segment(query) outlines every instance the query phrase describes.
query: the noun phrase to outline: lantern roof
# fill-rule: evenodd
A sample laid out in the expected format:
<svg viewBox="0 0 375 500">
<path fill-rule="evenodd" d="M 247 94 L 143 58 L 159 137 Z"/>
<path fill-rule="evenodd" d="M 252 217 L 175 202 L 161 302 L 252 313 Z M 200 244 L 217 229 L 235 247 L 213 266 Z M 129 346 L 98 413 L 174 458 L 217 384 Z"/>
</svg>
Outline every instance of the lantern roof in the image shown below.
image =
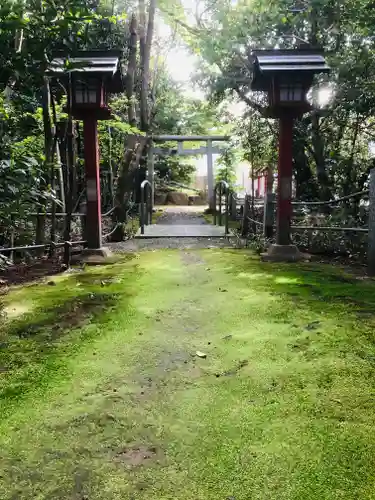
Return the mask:
<svg viewBox="0 0 375 500">
<path fill-rule="evenodd" d="M 91 50 L 89 51 L 80 51 L 71 55 L 67 55 L 63 53 L 56 53 L 54 58 L 51 62 L 48 74 L 55 77 L 63 77 L 69 74 L 73 74 L 80 73 L 81 78 L 85 76 L 90 77 L 99 77 L 105 80 L 108 86 L 110 92 L 118 93 L 124 90 L 123 74 L 121 62 L 121 52 L 113 50 L 108 51 L 98 50 Z"/>
<path fill-rule="evenodd" d="M 290 81 L 301 80 L 311 84 L 314 74 L 321 73 L 328 73 L 331 69 L 326 63 L 325 58 L 322 51 L 318 49 L 304 48 L 303 49 L 273 50 L 256 50 L 252 52 L 253 74 L 251 85 L 251 90 L 261 90 L 266 91 L 270 89 L 271 83 L 275 78 L 285 80 L 290 79 Z"/>
</svg>

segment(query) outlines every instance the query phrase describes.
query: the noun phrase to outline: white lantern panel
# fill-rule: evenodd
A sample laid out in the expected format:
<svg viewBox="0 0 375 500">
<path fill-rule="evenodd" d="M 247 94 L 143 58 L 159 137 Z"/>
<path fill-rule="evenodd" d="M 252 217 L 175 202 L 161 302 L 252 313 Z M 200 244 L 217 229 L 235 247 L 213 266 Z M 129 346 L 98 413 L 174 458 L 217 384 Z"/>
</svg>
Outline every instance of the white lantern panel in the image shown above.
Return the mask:
<svg viewBox="0 0 375 500">
<path fill-rule="evenodd" d="M 91 84 L 91 85 L 81 81 L 82 82 L 77 82 L 75 89 L 75 102 L 78 104 L 97 104 L 98 95 L 96 86 Z"/>
<path fill-rule="evenodd" d="M 291 83 L 290 85 L 286 85 L 280 86 L 280 102 L 300 102 L 304 100 L 304 94 L 302 85 L 294 86 Z"/>
<path fill-rule="evenodd" d="M 298 86 L 293 89 L 293 100 L 298 102 L 303 100 L 303 91 L 302 87 Z"/>
<path fill-rule="evenodd" d="M 289 90 L 286 88 L 281 88 L 280 91 L 280 100 L 281 102 L 285 102 L 289 100 L 288 98 Z"/>
<path fill-rule="evenodd" d="M 88 94 L 88 103 L 90 103 L 95 104 L 97 100 L 97 94 L 96 89 L 89 89 Z"/>
</svg>

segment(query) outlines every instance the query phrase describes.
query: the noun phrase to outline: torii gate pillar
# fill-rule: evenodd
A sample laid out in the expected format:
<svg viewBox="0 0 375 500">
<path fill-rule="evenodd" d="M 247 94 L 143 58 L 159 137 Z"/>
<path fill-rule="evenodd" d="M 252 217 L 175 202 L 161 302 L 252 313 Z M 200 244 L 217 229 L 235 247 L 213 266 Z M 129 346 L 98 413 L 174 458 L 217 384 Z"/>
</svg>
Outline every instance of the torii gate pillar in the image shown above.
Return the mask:
<svg viewBox="0 0 375 500">
<path fill-rule="evenodd" d="M 207 158 L 207 178 L 208 198 L 208 202 L 210 210 L 215 210 L 214 189 L 214 184 L 213 161 L 213 155 L 212 140 L 207 140 L 206 144 Z"/>
</svg>

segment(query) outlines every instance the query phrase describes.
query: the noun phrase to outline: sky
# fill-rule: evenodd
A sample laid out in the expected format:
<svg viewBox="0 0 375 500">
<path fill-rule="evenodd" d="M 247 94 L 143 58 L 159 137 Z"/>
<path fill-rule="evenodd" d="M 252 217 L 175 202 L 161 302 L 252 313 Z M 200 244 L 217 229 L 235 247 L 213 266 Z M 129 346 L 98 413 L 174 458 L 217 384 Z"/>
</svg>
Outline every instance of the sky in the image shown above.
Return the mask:
<svg viewBox="0 0 375 500">
<path fill-rule="evenodd" d="M 199 60 L 198 56 L 193 55 L 182 43 L 176 43 L 166 52 L 166 65 L 169 73 L 176 82 L 180 83 L 186 96 L 204 99 L 204 92 L 192 84 L 192 77 Z M 171 28 L 158 18 L 156 29 L 159 37 L 166 40 L 170 40 L 172 33 Z M 206 175 L 207 169 L 207 161 L 206 156 L 196 158 L 196 169 L 198 175 Z M 183 0 L 184 6 L 191 8 L 194 2 L 191 0 Z M 214 154 L 214 170 L 216 165 L 215 164 L 219 156 Z"/>
<path fill-rule="evenodd" d="M 204 92 L 192 84 L 192 79 L 196 67 L 199 63 L 199 57 L 191 53 L 187 47 L 184 47 L 182 43 L 176 43 L 166 52 L 166 63 L 168 71 L 172 78 L 182 86 L 185 95 L 201 99 L 205 99 Z M 162 19 L 158 19 L 157 24 L 157 31 L 159 37 L 166 40 L 170 40 L 172 33 L 171 28 L 162 21 Z M 196 158 L 196 167 L 198 175 L 206 175 L 207 167 L 207 161 L 206 156 Z M 230 106 L 230 111 L 234 114 L 240 116 L 245 106 L 240 103 L 236 103 Z M 185 7 L 189 9 L 195 9 L 195 0 L 182 0 Z M 217 167 L 216 161 L 220 155 L 214 155 L 214 171 Z"/>
<path fill-rule="evenodd" d="M 187 95 L 193 95 L 204 99 L 204 93 L 198 89 L 195 89 L 191 82 L 191 77 L 194 73 L 195 67 L 199 62 L 199 58 L 191 53 L 183 43 L 177 39 L 173 42 L 171 47 L 170 41 L 173 34 L 171 29 L 159 16 L 156 23 L 156 30 L 159 38 L 165 41 L 165 45 L 167 48 L 164 53 L 166 56 L 166 63 L 169 73 L 174 80 L 182 85 Z M 194 0 L 183 0 L 182 2 L 186 9 L 192 9 L 195 3 Z"/>
</svg>

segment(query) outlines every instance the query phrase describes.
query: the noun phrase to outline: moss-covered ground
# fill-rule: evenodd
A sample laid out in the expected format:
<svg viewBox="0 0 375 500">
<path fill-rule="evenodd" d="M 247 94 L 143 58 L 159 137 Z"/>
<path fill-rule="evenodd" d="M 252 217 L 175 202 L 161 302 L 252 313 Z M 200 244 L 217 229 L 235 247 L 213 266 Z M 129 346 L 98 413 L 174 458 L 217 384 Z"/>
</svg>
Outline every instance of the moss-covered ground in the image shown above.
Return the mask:
<svg viewBox="0 0 375 500">
<path fill-rule="evenodd" d="M 375 287 L 372 281 L 360 280 L 332 267 L 314 264 L 286 265 L 260 264 L 257 258 L 242 250 L 209 250 L 192 251 L 164 250 L 129 256 L 112 265 L 64 274 L 46 282 L 13 289 L 4 299 L 0 334 L 0 500 L 60 499 L 87 500 L 296 500 L 375 499 L 375 420 L 374 401 L 375 351 L 374 340 L 375 312 Z M 207 357 L 195 356 L 199 350 Z"/>
</svg>

